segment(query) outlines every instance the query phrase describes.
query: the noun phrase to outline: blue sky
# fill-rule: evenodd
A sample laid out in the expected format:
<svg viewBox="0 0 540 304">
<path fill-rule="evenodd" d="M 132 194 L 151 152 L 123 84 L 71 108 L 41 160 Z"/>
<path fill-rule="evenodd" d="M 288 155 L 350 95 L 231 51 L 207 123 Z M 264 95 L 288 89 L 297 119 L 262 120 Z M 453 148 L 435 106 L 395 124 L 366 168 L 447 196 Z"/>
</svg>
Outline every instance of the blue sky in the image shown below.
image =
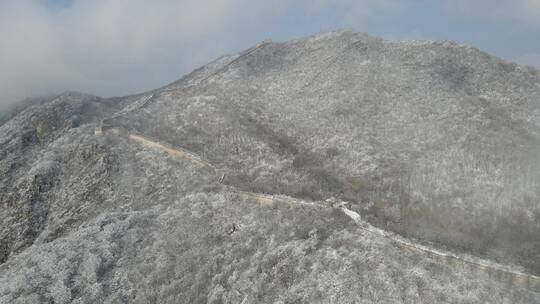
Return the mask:
<svg viewBox="0 0 540 304">
<path fill-rule="evenodd" d="M 0 95 L 3 101 L 11 101 L 29 96 L 75 90 L 106 96 L 129 94 L 154 88 L 178 79 L 184 74 L 220 55 L 239 51 L 267 38 L 282 41 L 324 31 L 347 28 L 394 40 L 412 39 L 453 40 L 475 46 L 507 60 L 540 67 L 540 0 L 309 0 L 123 0 L 0 0 L 0 40 L 8 43 L 0 43 Z"/>
</svg>

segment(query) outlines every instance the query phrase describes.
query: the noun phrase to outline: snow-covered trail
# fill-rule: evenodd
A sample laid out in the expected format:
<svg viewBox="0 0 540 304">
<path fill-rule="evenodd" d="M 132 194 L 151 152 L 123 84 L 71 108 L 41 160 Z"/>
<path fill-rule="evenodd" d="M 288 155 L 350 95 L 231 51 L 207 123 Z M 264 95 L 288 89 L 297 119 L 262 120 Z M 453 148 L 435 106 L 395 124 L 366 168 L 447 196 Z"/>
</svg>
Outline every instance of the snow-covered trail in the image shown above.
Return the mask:
<svg viewBox="0 0 540 304">
<path fill-rule="evenodd" d="M 431 247 L 422 245 L 398 235 L 373 226 L 362 219 L 360 214 L 346 207 L 347 204 L 333 205 L 326 202 L 310 202 L 284 195 L 273 195 L 235 190 L 239 197 L 245 201 L 257 203 L 261 205 L 294 208 L 339 208 L 344 214 L 350 218 L 364 231 L 371 234 L 389 239 L 398 247 L 429 258 L 438 263 L 448 265 L 452 267 L 460 267 L 474 273 L 482 275 L 510 286 L 525 288 L 540 293 L 540 277 L 514 270 L 510 267 L 475 257 L 462 255 L 456 255 L 449 252 L 444 252 Z M 112 133 L 126 137 L 147 147 L 159 149 L 178 159 L 189 161 L 206 172 L 222 181 L 224 176 L 225 172 L 196 154 L 181 148 L 172 147 L 140 134 L 133 133 L 121 128 L 111 127 L 105 128 L 100 125 L 95 131 L 96 136 L 108 131 Z"/>
<path fill-rule="evenodd" d="M 516 286 L 529 289 L 540 293 L 540 277 L 523 273 L 519 271 L 511 269 L 511 267 L 476 257 L 461 255 L 459 256 L 455 254 L 419 244 L 394 233 L 377 228 L 366 222 L 361 220 L 360 214 L 345 208 L 341 208 L 343 212 L 359 225 L 361 229 L 371 234 L 381 236 L 391 240 L 399 247 L 430 258 L 436 262 L 454 267 L 460 267 L 471 272 L 486 276 L 490 279 L 504 283 L 510 286 Z"/>
</svg>

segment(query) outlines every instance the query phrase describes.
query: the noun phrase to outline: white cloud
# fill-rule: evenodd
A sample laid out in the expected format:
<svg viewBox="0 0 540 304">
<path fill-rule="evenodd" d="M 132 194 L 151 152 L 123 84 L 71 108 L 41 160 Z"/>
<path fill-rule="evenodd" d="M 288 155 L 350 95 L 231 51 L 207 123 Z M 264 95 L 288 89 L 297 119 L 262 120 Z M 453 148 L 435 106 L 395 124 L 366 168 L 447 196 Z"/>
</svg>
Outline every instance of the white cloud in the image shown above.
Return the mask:
<svg viewBox="0 0 540 304">
<path fill-rule="evenodd" d="M 69 6 L 63 9 L 46 7 L 41 0 L 0 0 L 0 97 L 4 102 L 35 95 L 68 90 L 77 90 L 104 95 L 118 95 L 143 91 L 165 84 L 178 78 L 192 69 L 224 53 L 241 50 L 265 38 L 281 26 L 281 18 L 292 10 L 304 15 L 315 17 L 335 12 L 340 26 L 356 26 L 368 15 L 390 12 L 399 8 L 398 0 L 371 1 L 367 0 L 300 0 L 296 1 L 278 0 L 259 1 L 247 0 L 210 1 L 198 0 L 76 0 Z"/>
<path fill-rule="evenodd" d="M 251 42 L 264 25 L 266 12 L 271 16 L 276 8 L 271 3 L 256 6 L 244 0 L 217 1 L 211 6 L 205 5 L 200 1 L 165 1 L 117 0 L 75 1 L 71 7 L 60 11 L 52 11 L 36 1 L 7 0 L 0 3 L 0 67 L 0 96 L 8 100 L 53 91 L 72 89 L 88 91 L 106 95 L 140 91 L 160 85 L 179 76 L 186 70 L 222 52 Z M 252 25 L 241 28 L 242 22 Z"/>
</svg>

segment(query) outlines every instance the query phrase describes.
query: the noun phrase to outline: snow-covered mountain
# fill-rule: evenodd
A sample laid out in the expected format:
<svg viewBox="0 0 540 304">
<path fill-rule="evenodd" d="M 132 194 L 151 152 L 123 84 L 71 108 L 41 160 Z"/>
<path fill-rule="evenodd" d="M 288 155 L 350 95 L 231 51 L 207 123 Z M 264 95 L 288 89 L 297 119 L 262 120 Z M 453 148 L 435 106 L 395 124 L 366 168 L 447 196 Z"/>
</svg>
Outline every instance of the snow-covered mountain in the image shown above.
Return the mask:
<svg viewBox="0 0 540 304">
<path fill-rule="evenodd" d="M 456 266 L 401 248 L 388 238 L 367 233 L 338 208 L 269 207 L 242 198 L 241 191 L 286 197 L 322 204 L 343 201 L 368 224 L 395 233 L 417 243 L 508 266 L 530 275 L 540 275 L 540 70 L 505 62 L 474 48 L 452 42 L 392 42 L 349 31 L 338 31 L 281 43 L 265 41 L 237 55 L 224 56 L 165 87 L 134 96 L 108 99 L 70 92 L 21 111 L 0 126 L 0 303 L 7 303 L 421 303 L 540 303 L 540 292 Z M 138 134 L 193 155 L 180 160 L 155 147 L 144 147 L 121 133 Z M 209 174 L 205 164 L 210 163 L 225 175 Z"/>
</svg>

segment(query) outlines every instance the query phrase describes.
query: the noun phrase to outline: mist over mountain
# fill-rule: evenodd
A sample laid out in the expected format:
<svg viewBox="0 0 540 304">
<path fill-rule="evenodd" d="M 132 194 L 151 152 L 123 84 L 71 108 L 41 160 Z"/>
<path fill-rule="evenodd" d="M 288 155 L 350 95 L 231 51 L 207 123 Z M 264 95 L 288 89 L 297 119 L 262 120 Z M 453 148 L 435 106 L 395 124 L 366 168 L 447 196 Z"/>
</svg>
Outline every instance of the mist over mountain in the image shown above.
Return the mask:
<svg viewBox="0 0 540 304">
<path fill-rule="evenodd" d="M 3 117 L 0 125 L 0 303 L 503 303 L 540 303 L 539 290 L 440 262 L 436 258 L 401 249 L 393 240 L 365 232 L 362 225 L 371 225 L 419 244 L 502 265 L 534 277 L 540 274 L 540 76 L 538 69 L 509 63 L 469 46 L 451 42 L 410 41 L 393 42 L 350 31 L 337 31 L 285 42 L 265 41 L 241 53 L 223 56 L 162 88 L 128 97 L 106 98 L 71 92 L 37 102 Z M 269 207 L 242 198 L 242 193 L 255 193 L 285 197 L 313 204 L 347 202 L 347 209 L 360 215 L 364 224 L 358 225 L 338 208 Z M 197 155 L 184 161 L 162 152 L 171 147 Z M 133 142 L 135 138 L 152 140 L 154 144 L 145 146 Z"/>
</svg>

